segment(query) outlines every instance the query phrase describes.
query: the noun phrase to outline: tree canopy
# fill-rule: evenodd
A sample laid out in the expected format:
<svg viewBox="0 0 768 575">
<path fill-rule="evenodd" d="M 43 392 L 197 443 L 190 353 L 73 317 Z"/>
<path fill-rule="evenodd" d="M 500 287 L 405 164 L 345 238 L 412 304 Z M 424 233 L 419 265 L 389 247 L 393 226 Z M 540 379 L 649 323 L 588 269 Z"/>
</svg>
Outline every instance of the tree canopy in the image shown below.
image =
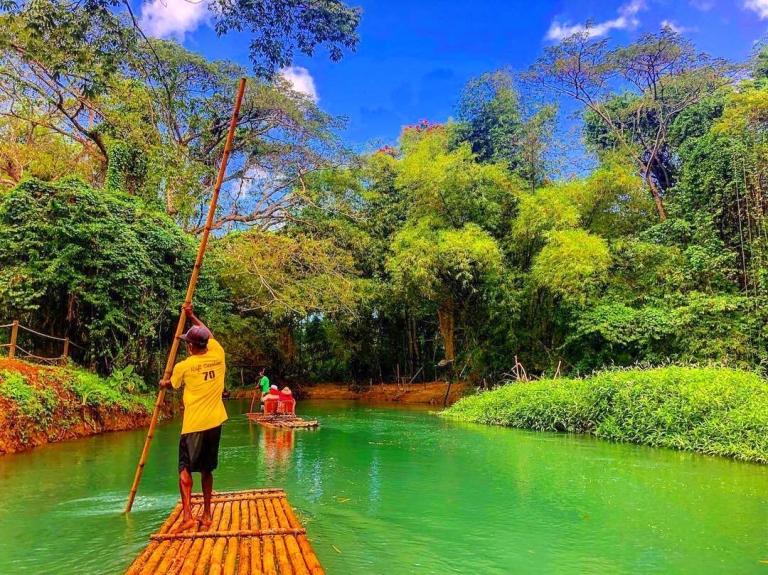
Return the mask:
<svg viewBox="0 0 768 575">
<path fill-rule="evenodd" d="M 255 76 L 272 78 L 279 69 L 292 64 L 296 51 L 311 56 L 319 45 L 323 47 L 333 61 L 341 60 L 345 50 L 354 50 L 360 40 L 356 32 L 361 18 L 361 9 L 348 6 L 338 0 L 210 0 L 206 3 L 218 36 L 233 32 L 248 32 L 250 36 L 250 56 Z M 145 38 L 129 0 L 77 0 L 61 3 L 51 0 L 1 0 L 0 7 L 12 17 L 19 17 L 27 23 L 28 38 L 42 47 L 49 43 L 80 60 L 81 64 L 88 64 L 87 55 L 108 53 L 114 57 L 112 63 L 115 68 L 119 65 L 119 55 L 130 52 L 138 35 Z M 94 44 L 93 27 L 102 27 L 110 33 L 106 44 Z M 125 34 L 126 29 L 119 21 L 131 23 L 136 34 Z M 53 63 L 63 71 L 67 69 L 68 59 Z M 105 68 L 104 73 L 108 75 L 112 71 Z"/>
<path fill-rule="evenodd" d="M 609 364 L 716 362 L 765 372 L 768 329 L 768 194 L 768 79 L 762 47 L 749 63 L 735 65 L 703 54 L 669 27 L 624 46 L 581 32 L 548 48 L 524 75 L 493 70 L 469 82 L 457 98 L 455 122 L 422 120 L 403 128 L 398 141 L 369 152 L 352 153 L 339 135 L 344 124 L 272 73 L 299 52 L 325 46 L 334 59 L 356 44 L 357 10 L 336 2 L 218 2 L 217 30 L 252 30 L 255 71 L 251 73 L 199 295 L 201 307 L 232 355 L 232 364 L 245 370 L 268 364 L 282 377 L 306 380 L 382 381 L 405 375 L 425 379 L 459 376 L 495 384 L 520 360 L 530 373 L 585 373 Z M 133 363 L 143 375 L 158 374 L 162 348 L 181 296 L 221 155 L 236 82 L 247 70 L 228 61 L 210 61 L 172 41 L 143 38 L 124 3 L 98 0 L 64 3 L 46 1 L 14 4 L 0 16 L 0 306 L 7 317 L 83 343 L 78 360 L 106 371 Z M 564 125 L 558 109 L 563 96 L 576 102 L 583 149 L 559 146 Z M 580 170 L 563 176 L 559 164 L 583 159 Z"/>
</svg>

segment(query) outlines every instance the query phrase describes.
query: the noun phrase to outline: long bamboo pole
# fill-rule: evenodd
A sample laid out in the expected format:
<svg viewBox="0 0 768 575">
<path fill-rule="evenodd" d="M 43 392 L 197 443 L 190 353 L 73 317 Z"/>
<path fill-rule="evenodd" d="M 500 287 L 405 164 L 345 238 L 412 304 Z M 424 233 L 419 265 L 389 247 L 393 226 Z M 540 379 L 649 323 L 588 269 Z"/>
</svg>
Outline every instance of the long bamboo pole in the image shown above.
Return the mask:
<svg viewBox="0 0 768 575">
<path fill-rule="evenodd" d="M 199 249 L 186 294 L 185 303 L 189 305 L 192 301 L 214 217 L 220 191 L 224 178 L 240 109 L 245 88 L 246 81 L 243 77 L 240 82 L 233 113 L 216 182 L 213 191 L 206 222 L 201 239 Z M 166 392 L 165 388 L 161 387 L 158 393 L 157 399 L 142 453 L 136 471 L 125 511 L 128 514 L 131 510 L 147 458 L 149 450 Z M 182 334 L 186 323 L 186 313 L 182 310 L 166 365 L 163 380 L 168 380 L 171 376 L 179 346 L 179 338 Z"/>
</svg>

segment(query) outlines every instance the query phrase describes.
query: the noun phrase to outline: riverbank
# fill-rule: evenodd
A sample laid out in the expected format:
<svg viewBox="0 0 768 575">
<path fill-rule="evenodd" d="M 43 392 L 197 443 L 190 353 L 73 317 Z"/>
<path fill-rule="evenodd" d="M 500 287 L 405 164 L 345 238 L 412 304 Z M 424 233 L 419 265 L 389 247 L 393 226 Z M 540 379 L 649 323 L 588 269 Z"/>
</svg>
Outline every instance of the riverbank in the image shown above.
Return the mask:
<svg viewBox="0 0 768 575">
<path fill-rule="evenodd" d="M 561 379 L 510 385 L 463 399 L 441 415 L 464 421 L 538 430 L 589 434 L 606 439 L 720 455 L 751 462 L 768 463 L 768 383 L 754 374 L 735 370 L 711 368 L 670 367 L 645 370 L 607 371 L 583 380 Z"/>
<path fill-rule="evenodd" d="M 149 425 L 155 399 L 153 395 L 132 393 L 122 387 L 119 381 L 103 379 L 87 371 L 66 366 L 60 367 L 41 366 L 16 360 L 0 359 L 0 455 L 16 453 L 51 443 L 94 435 L 109 431 L 124 431 Z M 162 418 L 171 417 L 178 407 L 178 401 L 167 401 L 163 409 Z"/>
<path fill-rule="evenodd" d="M 386 384 L 377 384 L 367 387 L 354 387 L 347 384 L 326 383 L 304 386 L 294 386 L 298 399 L 349 400 L 356 400 L 366 402 L 395 402 L 413 404 L 426 404 L 442 406 L 447 388 L 446 382 L 415 383 L 408 385 Z M 452 405 L 468 393 L 469 387 L 467 383 L 457 383 L 452 385 L 448 399 L 448 405 Z M 252 398 L 253 389 L 240 389 L 234 393 L 234 398 Z"/>
</svg>

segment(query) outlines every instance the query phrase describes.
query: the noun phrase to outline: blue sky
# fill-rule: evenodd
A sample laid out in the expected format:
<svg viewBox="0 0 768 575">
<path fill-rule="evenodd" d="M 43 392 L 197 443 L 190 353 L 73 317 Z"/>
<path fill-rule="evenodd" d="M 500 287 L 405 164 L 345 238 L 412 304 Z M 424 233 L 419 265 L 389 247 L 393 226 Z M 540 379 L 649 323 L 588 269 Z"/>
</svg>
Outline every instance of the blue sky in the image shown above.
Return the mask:
<svg viewBox="0 0 768 575">
<path fill-rule="evenodd" d="M 346 3 L 361 6 L 364 12 L 359 32 L 362 40 L 357 52 L 348 54 L 341 62 L 332 63 L 321 49 L 313 58 L 299 57 L 293 69 L 286 72 L 298 88 L 315 94 L 323 110 L 349 118 L 345 138 L 359 146 L 372 141 L 393 142 L 403 126 L 423 118 L 441 122 L 452 116 L 461 87 L 471 78 L 506 65 L 522 71 L 541 54 L 542 48 L 592 18 L 597 32 L 619 43 L 628 43 L 646 31 L 657 31 L 667 21 L 707 53 L 736 60 L 748 58 L 755 42 L 765 38 L 768 27 L 768 0 L 476 0 L 472 2 L 464 0 L 350 0 Z M 159 0 L 141 7 L 146 29 L 155 35 L 180 38 L 187 47 L 211 58 L 226 58 L 247 64 L 247 36 L 216 37 L 207 24 L 204 5 L 187 3 L 183 0 Z"/>
</svg>

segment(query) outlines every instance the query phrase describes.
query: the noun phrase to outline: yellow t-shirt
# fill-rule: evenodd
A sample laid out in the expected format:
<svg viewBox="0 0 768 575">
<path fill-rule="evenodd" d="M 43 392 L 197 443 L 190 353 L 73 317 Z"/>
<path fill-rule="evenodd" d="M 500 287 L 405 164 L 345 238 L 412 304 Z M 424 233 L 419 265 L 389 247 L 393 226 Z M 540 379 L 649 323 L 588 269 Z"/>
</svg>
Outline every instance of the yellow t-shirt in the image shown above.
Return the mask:
<svg viewBox="0 0 768 575">
<path fill-rule="evenodd" d="M 171 384 L 176 390 L 184 384 L 183 400 L 185 409 L 183 419 L 182 434 L 207 430 L 218 426 L 228 419 L 222 398 L 225 378 L 225 353 L 221 345 L 215 339 L 209 339 L 206 353 L 198 355 L 192 355 L 175 365 L 171 378 Z"/>
</svg>

